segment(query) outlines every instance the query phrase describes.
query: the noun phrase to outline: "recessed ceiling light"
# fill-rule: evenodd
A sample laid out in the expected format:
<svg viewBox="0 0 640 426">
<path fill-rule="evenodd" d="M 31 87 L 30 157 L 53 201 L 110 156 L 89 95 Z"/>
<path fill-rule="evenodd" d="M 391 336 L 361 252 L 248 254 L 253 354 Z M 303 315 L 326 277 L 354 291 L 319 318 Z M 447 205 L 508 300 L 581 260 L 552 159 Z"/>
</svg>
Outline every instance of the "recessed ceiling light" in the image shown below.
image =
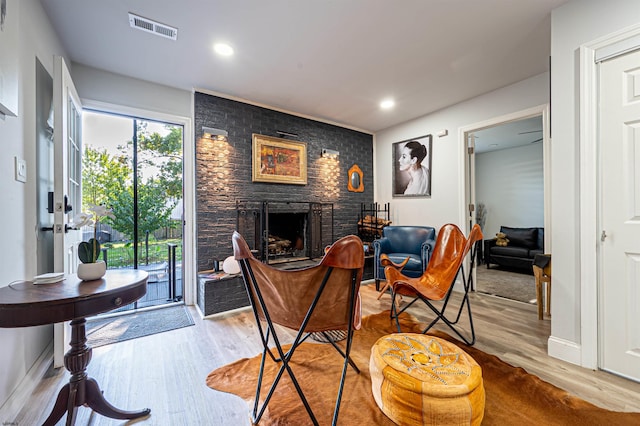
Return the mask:
<svg viewBox="0 0 640 426">
<path fill-rule="evenodd" d="M 232 47 L 230 45 L 223 43 L 218 43 L 214 45 L 214 51 L 218 54 L 224 56 L 229 56 L 233 55 L 234 51 Z"/>
<path fill-rule="evenodd" d="M 395 104 L 394 100 L 390 99 L 385 99 L 387 100 L 383 100 L 380 104 L 380 108 L 385 109 L 389 109 L 395 106 Z"/>
</svg>

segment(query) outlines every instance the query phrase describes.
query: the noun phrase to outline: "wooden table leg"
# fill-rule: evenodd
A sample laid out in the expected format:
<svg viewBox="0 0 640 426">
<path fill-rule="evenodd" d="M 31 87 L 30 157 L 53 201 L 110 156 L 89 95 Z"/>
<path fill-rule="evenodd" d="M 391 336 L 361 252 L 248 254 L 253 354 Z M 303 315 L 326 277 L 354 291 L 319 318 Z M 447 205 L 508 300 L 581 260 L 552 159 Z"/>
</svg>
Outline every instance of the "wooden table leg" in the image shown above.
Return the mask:
<svg viewBox="0 0 640 426">
<path fill-rule="evenodd" d="M 550 311 L 551 297 L 551 281 L 549 280 L 547 281 L 546 282 L 546 301 L 545 310 L 546 314 L 550 316 L 551 315 Z"/>
<path fill-rule="evenodd" d="M 535 278 L 536 292 L 536 296 L 538 315 L 538 319 L 541 320 L 543 319 L 543 284 L 541 278 L 542 273 L 542 269 L 535 265 L 533 265 L 533 270 Z"/>
<path fill-rule="evenodd" d="M 60 390 L 53 409 L 42 426 L 54 426 L 67 411 L 66 426 L 74 425 L 78 406 L 85 405 L 96 412 L 110 418 L 125 420 L 126 419 L 134 419 L 150 415 L 150 409 L 146 408 L 138 411 L 126 411 L 118 409 L 106 401 L 96 381 L 87 376 L 86 369 L 91 359 L 92 349 L 86 345 L 85 318 L 71 320 L 72 333 L 69 351 L 65 354 L 64 361 L 65 366 L 72 375 L 68 383 Z"/>
</svg>

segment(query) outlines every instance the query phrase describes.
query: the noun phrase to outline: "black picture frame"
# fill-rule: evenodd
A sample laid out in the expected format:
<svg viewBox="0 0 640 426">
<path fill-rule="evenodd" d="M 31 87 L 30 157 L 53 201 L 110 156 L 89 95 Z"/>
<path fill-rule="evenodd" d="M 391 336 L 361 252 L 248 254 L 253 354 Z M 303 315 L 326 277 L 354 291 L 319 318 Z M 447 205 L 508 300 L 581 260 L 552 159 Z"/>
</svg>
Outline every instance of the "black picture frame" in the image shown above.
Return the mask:
<svg viewBox="0 0 640 426">
<path fill-rule="evenodd" d="M 392 144 L 393 171 L 392 180 L 392 195 L 394 198 L 399 197 L 430 198 L 432 191 L 431 183 L 432 161 L 432 135 L 428 134 L 422 136 L 401 141 Z M 425 168 L 418 174 L 413 176 L 410 170 L 406 168 L 406 163 L 402 164 L 399 162 L 403 156 L 404 149 L 415 146 L 414 141 L 426 148 L 426 154 L 420 163 L 420 167 Z M 406 146 L 411 143 L 410 147 Z"/>
</svg>

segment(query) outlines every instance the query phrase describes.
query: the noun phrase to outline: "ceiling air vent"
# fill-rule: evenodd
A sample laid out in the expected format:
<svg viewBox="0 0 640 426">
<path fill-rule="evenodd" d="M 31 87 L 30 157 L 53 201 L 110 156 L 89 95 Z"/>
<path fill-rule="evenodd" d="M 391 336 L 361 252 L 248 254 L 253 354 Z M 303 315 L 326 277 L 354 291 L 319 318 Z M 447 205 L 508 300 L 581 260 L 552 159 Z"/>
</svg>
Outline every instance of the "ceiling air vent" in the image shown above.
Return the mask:
<svg viewBox="0 0 640 426">
<path fill-rule="evenodd" d="M 149 19 L 130 13 L 129 14 L 130 27 L 154 34 L 156 35 L 174 40 L 177 40 L 177 28 L 171 27 Z"/>
</svg>

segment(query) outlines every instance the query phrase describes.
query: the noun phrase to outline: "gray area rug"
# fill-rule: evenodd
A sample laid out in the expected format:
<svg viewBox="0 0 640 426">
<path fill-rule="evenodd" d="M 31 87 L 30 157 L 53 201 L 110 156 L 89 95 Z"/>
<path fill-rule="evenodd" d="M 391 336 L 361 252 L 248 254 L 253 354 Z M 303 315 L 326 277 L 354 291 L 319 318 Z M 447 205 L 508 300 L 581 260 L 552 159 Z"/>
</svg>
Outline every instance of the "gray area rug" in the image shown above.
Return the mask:
<svg viewBox="0 0 640 426">
<path fill-rule="evenodd" d="M 185 306 L 174 306 L 130 314 L 126 314 L 121 316 L 101 319 L 94 319 L 88 320 L 86 325 L 87 343 L 90 347 L 97 347 L 154 334 L 194 325 L 193 319 Z"/>
<path fill-rule="evenodd" d="M 527 303 L 536 304 L 535 280 L 534 275 L 494 266 L 487 270 L 486 265 L 477 265 L 476 288 L 478 292 L 480 292 Z"/>
</svg>

